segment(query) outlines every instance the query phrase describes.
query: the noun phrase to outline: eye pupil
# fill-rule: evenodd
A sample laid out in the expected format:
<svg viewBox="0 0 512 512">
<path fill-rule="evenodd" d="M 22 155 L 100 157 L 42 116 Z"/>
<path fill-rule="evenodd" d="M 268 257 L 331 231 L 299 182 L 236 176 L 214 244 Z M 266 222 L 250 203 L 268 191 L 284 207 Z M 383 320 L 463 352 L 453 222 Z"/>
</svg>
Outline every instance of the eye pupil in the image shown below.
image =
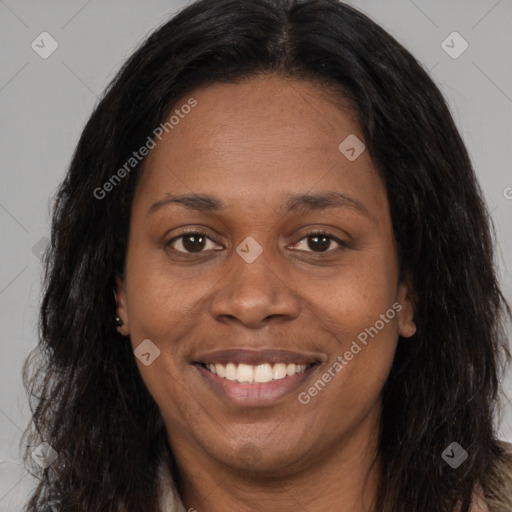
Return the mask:
<svg viewBox="0 0 512 512">
<path fill-rule="evenodd" d="M 309 241 L 308 244 L 309 248 L 313 250 L 319 249 L 323 250 L 327 250 L 329 247 L 330 243 L 330 239 L 328 236 L 324 235 L 311 235 L 308 237 L 310 241 L 313 240 L 315 241 L 312 245 Z M 321 243 L 317 245 L 317 243 L 320 239 L 322 241 Z"/>
<path fill-rule="evenodd" d="M 189 233 L 185 233 L 176 238 L 181 240 L 181 244 L 184 250 L 183 252 L 177 248 L 178 252 L 194 253 L 198 254 L 203 252 L 205 247 L 206 242 L 209 237 L 200 232 L 193 232 Z M 307 244 L 309 249 L 313 252 L 321 253 L 329 251 L 332 241 L 335 240 L 331 234 L 319 232 L 314 232 L 307 235 L 303 238 L 308 240 Z M 337 240 L 338 243 L 341 243 Z"/>
<path fill-rule="evenodd" d="M 183 245 L 187 251 L 198 252 L 197 249 L 202 250 L 204 245 L 205 239 L 206 237 L 202 236 L 199 234 L 191 234 L 183 236 L 182 241 Z M 195 239 L 195 242 L 189 243 L 190 239 Z"/>
</svg>

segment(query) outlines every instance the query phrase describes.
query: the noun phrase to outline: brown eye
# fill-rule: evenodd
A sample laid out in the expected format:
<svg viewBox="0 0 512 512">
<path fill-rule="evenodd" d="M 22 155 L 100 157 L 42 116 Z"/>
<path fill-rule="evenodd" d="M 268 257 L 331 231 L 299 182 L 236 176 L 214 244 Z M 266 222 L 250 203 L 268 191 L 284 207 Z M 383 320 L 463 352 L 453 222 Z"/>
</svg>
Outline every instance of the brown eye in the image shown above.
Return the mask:
<svg viewBox="0 0 512 512">
<path fill-rule="evenodd" d="M 208 241 L 213 242 L 212 240 L 203 233 L 199 232 L 187 232 L 189 233 L 184 233 L 170 240 L 165 246 L 168 247 L 170 246 L 173 250 L 184 253 L 199 253 L 204 252 L 205 247 Z M 179 241 L 179 245 L 175 243 Z M 176 244 L 178 247 L 173 246 Z M 181 244 L 181 248 L 179 247 Z"/>
<path fill-rule="evenodd" d="M 307 248 L 311 250 L 306 252 L 315 252 L 320 253 L 329 252 L 329 250 L 333 241 L 342 247 L 348 246 L 347 244 L 338 238 L 331 234 L 326 232 L 320 231 L 313 231 L 306 234 L 306 236 L 301 239 L 296 246 L 302 242 L 302 241 L 307 240 Z"/>
<path fill-rule="evenodd" d="M 310 235 L 307 237 L 308 241 L 308 247 L 316 251 L 317 249 L 321 251 L 328 250 L 331 244 L 332 239 L 325 235 Z"/>
</svg>

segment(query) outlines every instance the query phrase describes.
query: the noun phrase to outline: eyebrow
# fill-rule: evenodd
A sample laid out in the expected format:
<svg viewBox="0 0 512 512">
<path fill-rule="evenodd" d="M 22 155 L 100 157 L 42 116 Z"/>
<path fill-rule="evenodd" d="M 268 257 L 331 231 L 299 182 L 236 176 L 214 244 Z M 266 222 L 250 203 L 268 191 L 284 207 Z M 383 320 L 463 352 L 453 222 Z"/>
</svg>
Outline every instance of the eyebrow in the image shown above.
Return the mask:
<svg viewBox="0 0 512 512">
<path fill-rule="evenodd" d="M 286 201 L 284 208 L 285 213 L 295 212 L 296 213 L 305 213 L 318 210 L 348 208 L 353 210 L 367 217 L 375 223 L 375 218 L 361 202 L 338 192 L 325 192 L 314 194 L 300 194 L 296 195 L 288 194 L 285 195 Z M 165 206 L 172 204 L 179 204 L 191 210 L 202 212 L 212 212 L 217 213 L 227 208 L 221 199 L 212 195 L 202 194 L 174 195 L 167 193 L 164 197 L 153 204 L 149 209 L 147 215 L 151 215 Z"/>
</svg>

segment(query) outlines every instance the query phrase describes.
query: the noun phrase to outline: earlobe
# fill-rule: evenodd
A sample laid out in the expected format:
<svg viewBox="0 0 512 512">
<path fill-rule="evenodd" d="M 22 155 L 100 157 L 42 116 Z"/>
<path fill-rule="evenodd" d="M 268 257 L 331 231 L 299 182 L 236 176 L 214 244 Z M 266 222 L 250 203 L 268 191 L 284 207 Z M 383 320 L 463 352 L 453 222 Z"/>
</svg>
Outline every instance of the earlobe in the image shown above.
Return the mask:
<svg viewBox="0 0 512 512">
<path fill-rule="evenodd" d="M 405 282 L 399 283 L 398 300 L 402 307 L 402 308 L 398 314 L 398 331 L 400 336 L 406 338 L 412 337 L 416 332 L 417 328 L 414 321 L 415 303 L 415 294 L 413 293 L 410 277 Z"/>
<path fill-rule="evenodd" d="M 125 336 L 129 336 L 128 320 L 128 316 L 126 304 L 126 294 L 124 288 L 124 284 L 121 278 L 116 277 L 116 283 L 114 291 L 114 295 L 116 303 L 116 316 L 115 321 L 116 329 L 121 335 Z"/>
<path fill-rule="evenodd" d="M 407 338 L 411 337 L 415 334 L 416 330 L 416 326 L 414 322 L 415 321 L 411 321 L 406 324 L 399 323 L 399 335 L 402 337 Z"/>
</svg>

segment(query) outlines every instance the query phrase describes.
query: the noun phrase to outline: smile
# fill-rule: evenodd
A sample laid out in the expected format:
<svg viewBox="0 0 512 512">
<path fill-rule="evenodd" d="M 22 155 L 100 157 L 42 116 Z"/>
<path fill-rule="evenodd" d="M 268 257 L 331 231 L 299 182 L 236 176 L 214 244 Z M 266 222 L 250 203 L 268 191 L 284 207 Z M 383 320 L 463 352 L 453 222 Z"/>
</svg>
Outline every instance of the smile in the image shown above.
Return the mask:
<svg viewBox="0 0 512 512">
<path fill-rule="evenodd" d="M 244 364 L 239 364 L 231 362 L 226 364 L 208 364 L 203 366 L 213 374 L 223 379 L 240 383 L 247 383 L 251 384 L 266 383 L 283 379 L 304 372 L 307 368 L 312 367 L 314 363 L 308 365 L 291 363 L 265 363 L 256 365 Z"/>
<path fill-rule="evenodd" d="M 241 406 L 260 407 L 269 406 L 293 396 L 328 360 L 327 354 L 320 352 L 302 352 L 273 348 L 248 349 L 243 347 L 231 348 L 198 354 L 190 361 L 208 391 L 225 402 Z"/>
</svg>

